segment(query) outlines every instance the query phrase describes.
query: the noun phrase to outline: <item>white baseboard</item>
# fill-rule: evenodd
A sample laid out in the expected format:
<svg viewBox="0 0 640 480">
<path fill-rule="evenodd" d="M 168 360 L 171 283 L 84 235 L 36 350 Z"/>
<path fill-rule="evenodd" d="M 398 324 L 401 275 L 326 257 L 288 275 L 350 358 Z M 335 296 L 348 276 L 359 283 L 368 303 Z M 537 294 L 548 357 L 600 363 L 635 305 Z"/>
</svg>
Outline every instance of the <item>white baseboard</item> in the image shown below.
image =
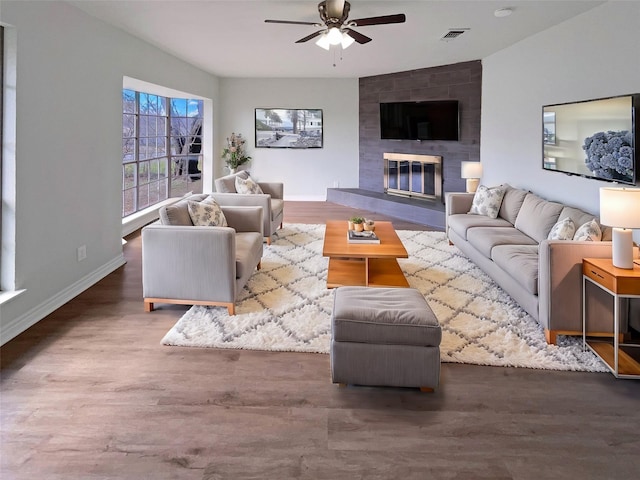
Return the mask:
<svg viewBox="0 0 640 480">
<path fill-rule="evenodd" d="M 326 194 L 324 195 L 313 195 L 315 196 L 307 195 L 291 195 L 293 196 L 285 195 L 285 196 L 284 200 L 297 201 L 326 201 Z"/>
<path fill-rule="evenodd" d="M 45 317 L 89 288 L 112 272 L 126 263 L 125 256 L 121 254 L 58 293 L 44 302 L 28 311 L 22 315 L 2 325 L 0 333 L 0 346 L 4 344 L 29 328 Z M 28 291 L 24 294 L 28 295 Z"/>
</svg>

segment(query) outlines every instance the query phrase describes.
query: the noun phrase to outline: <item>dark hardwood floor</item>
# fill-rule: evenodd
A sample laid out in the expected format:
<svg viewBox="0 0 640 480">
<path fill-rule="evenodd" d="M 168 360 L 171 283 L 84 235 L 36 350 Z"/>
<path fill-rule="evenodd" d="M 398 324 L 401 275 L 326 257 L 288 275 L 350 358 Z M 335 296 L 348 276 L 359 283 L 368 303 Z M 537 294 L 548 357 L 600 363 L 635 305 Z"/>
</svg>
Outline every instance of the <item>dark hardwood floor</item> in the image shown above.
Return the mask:
<svg viewBox="0 0 640 480">
<path fill-rule="evenodd" d="M 443 364 L 440 388 L 430 395 L 411 389 L 354 387 L 340 388 L 330 383 L 328 355 L 168 347 L 159 342 L 188 307 L 159 305 L 159 310 L 144 314 L 141 296 L 141 240 L 138 232 L 128 237 L 124 248 L 127 264 L 1 348 L 1 460 L 0 479 L 291 479 L 637 479 L 640 471 L 640 381 L 614 379 L 613 375 Z M 320 223 L 329 218 L 348 218 L 355 210 L 322 202 L 286 202 L 285 222 Z M 396 229 L 425 228 L 397 221 Z"/>
</svg>

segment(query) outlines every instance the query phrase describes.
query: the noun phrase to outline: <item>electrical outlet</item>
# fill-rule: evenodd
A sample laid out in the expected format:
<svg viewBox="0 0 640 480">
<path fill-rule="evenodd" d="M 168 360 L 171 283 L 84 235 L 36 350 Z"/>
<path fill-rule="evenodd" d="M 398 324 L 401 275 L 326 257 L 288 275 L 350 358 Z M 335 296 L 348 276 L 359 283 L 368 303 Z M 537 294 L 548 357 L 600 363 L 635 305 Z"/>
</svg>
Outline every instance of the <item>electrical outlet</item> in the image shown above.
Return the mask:
<svg viewBox="0 0 640 480">
<path fill-rule="evenodd" d="M 87 255 L 86 245 L 82 245 L 77 248 L 77 260 L 80 261 L 86 259 Z"/>
</svg>

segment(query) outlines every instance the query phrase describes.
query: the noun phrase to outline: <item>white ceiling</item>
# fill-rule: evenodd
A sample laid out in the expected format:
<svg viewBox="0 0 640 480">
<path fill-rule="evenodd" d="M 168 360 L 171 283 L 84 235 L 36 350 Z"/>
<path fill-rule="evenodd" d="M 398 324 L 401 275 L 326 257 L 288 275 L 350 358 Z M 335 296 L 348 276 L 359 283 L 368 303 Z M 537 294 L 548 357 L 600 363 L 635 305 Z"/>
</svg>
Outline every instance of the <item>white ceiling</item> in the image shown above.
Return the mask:
<svg viewBox="0 0 640 480">
<path fill-rule="evenodd" d="M 315 45 L 314 40 L 299 45 L 293 42 L 319 29 L 312 26 L 264 23 L 265 19 L 289 20 L 315 22 L 319 20 L 316 0 L 285 1 L 277 0 L 76 0 L 69 3 L 204 70 L 221 77 L 354 78 L 416 69 L 480 59 L 606 2 L 586 0 L 429 0 L 415 1 L 351 0 L 350 19 L 401 13 L 406 14 L 406 23 L 354 28 L 374 40 L 364 45 L 355 43 L 341 54 L 339 50 L 328 52 Z M 469 28 L 467 32 L 448 43 L 440 38 L 451 28 Z M 512 16 L 496 18 L 493 11 L 505 7 L 513 8 Z"/>
</svg>

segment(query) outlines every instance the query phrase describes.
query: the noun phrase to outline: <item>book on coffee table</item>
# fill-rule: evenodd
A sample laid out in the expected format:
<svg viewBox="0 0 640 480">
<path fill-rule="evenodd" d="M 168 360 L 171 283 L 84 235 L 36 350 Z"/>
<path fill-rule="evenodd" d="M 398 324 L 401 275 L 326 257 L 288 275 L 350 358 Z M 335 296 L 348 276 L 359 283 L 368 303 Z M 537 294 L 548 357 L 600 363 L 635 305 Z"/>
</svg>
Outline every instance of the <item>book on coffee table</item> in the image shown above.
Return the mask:
<svg viewBox="0 0 640 480">
<path fill-rule="evenodd" d="M 379 244 L 380 240 L 378 236 L 372 231 L 367 231 L 357 232 L 350 229 L 347 233 L 347 237 L 348 243 L 357 244 Z"/>
</svg>

